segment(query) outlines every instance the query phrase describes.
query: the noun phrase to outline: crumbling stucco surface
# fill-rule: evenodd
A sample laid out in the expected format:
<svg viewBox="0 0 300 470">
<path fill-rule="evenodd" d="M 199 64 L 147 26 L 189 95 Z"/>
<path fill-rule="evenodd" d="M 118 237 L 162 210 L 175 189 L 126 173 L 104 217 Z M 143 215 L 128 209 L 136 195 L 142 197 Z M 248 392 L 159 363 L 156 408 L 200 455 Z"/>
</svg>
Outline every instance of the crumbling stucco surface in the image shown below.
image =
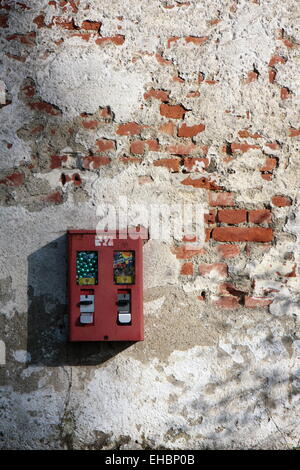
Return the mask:
<svg viewBox="0 0 300 470">
<path fill-rule="evenodd" d="M 113 0 L 37 0 L 33 2 L 0 0 L 1 59 L 0 79 L 5 85 L 5 100 L 0 103 L 0 202 L 1 231 L 0 288 L 0 443 L 2 449 L 242 449 L 289 449 L 300 445 L 300 313 L 299 276 L 300 248 L 299 152 L 300 126 L 299 115 L 300 7 L 296 0 Z M 66 229 L 95 228 L 99 220 L 98 205 L 105 203 L 117 204 L 119 196 L 127 197 L 130 207 L 137 202 L 147 204 L 199 203 L 207 209 L 205 245 L 188 251 L 187 242 L 175 236 L 168 242 L 150 239 L 144 246 L 145 341 L 138 343 L 71 344 L 67 342 L 66 251 Z M 144 224 L 143 213 L 138 220 L 132 216 L 131 225 Z"/>
</svg>

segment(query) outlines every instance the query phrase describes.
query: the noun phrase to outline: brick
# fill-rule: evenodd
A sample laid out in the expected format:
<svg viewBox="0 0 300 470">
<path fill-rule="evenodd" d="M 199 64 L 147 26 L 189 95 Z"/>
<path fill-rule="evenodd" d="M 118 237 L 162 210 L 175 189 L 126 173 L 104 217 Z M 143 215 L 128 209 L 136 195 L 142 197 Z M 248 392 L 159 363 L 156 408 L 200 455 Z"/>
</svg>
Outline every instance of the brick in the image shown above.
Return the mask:
<svg viewBox="0 0 300 470">
<path fill-rule="evenodd" d="M 261 209 L 259 210 L 250 210 L 248 214 L 249 214 L 249 222 L 252 223 L 256 224 L 269 223 L 271 222 L 271 211 L 267 209 Z"/>
<path fill-rule="evenodd" d="M 102 25 L 101 22 L 86 20 L 84 21 L 83 21 L 81 25 L 81 29 L 82 29 L 90 31 L 95 31 L 99 32 L 101 25 Z"/>
<path fill-rule="evenodd" d="M 175 119 L 183 119 L 185 114 L 186 110 L 182 105 L 171 105 L 164 103 L 163 102 L 160 106 L 160 114 L 165 117 Z"/>
<path fill-rule="evenodd" d="M 245 298 L 245 307 L 250 308 L 254 308 L 265 307 L 271 304 L 272 303 L 272 299 L 266 298 L 259 298 L 247 296 Z"/>
<path fill-rule="evenodd" d="M 160 126 L 159 130 L 163 133 L 169 135 L 173 136 L 174 134 L 175 128 L 175 124 L 171 121 L 168 122 Z"/>
<path fill-rule="evenodd" d="M 163 159 L 155 160 L 153 163 L 154 166 L 160 166 L 164 167 L 168 169 L 172 172 L 178 172 L 180 168 L 180 159 L 178 158 L 161 158 Z"/>
<path fill-rule="evenodd" d="M 231 309 L 235 309 L 239 307 L 240 306 L 238 298 L 229 296 L 222 296 L 218 298 L 214 303 L 217 308 Z"/>
<path fill-rule="evenodd" d="M 43 197 L 43 201 L 52 203 L 57 204 L 59 204 L 63 202 L 63 198 L 61 192 L 59 191 L 57 191 L 50 194 L 45 197 Z"/>
<path fill-rule="evenodd" d="M 226 282 L 219 285 L 219 293 L 222 295 L 228 295 L 228 294 L 233 296 L 243 298 L 245 294 L 245 292 L 236 288 L 232 283 Z"/>
<path fill-rule="evenodd" d="M 72 20 L 69 20 L 59 16 L 54 16 L 52 19 L 51 27 L 52 26 L 57 26 L 64 29 L 69 30 L 75 30 L 79 28 L 75 25 L 73 18 Z"/>
<path fill-rule="evenodd" d="M 141 133 L 142 128 L 143 127 L 138 124 L 134 122 L 128 122 L 130 123 L 120 124 L 116 132 L 119 135 L 137 135 Z"/>
<path fill-rule="evenodd" d="M 212 237 L 215 241 L 224 242 L 268 242 L 272 241 L 273 237 L 273 232 L 271 228 L 253 227 L 255 228 L 233 227 L 218 227 L 212 230 Z"/>
<path fill-rule="evenodd" d="M 17 172 L 15 172 L 7 176 L 2 180 L 1 179 L 0 184 L 4 184 L 8 186 L 12 186 L 16 187 L 21 186 L 24 182 L 25 178 L 23 173 Z"/>
<path fill-rule="evenodd" d="M 207 224 L 213 224 L 215 223 L 216 215 L 216 211 L 214 210 L 210 210 L 209 212 L 204 214 L 204 222 Z"/>
<path fill-rule="evenodd" d="M 100 152 L 112 150 L 115 150 L 116 146 L 115 141 L 107 139 L 97 139 L 96 142 L 97 150 Z"/>
<path fill-rule="evenodd" d="M 33 23 L 36 24 L 38 29 L 45 27 L 46 27 L 45 20 L 45 15 L 43 14 L 41 14 L 39 15 L 33 19 Z"/>
<path fill-rule="evenodd" d="M 238 256 L 241 250 L 239 246 L 235 245 L 227 244 L 223 245 L 218 245 L 217 247 L 217 251 L 220 257 L 226 259 L 234 258 L 234 257 Z"/>
<path fill-rule="evenodd" d="M 103 166 L 110 164 L 111 159 L 109 157 L 105 156 L 88 156 L 83 158 L 82 163 L 83 168 L 92 170 L 100 167 Z"/>
<path fill-rule="evenodd" d="M 283 207 L 290 206 L 292 203 L 291 198 L 285 196 L 277 195 L 273 197 L 272 196 L 271 202 L 272 200 L 272 204 L 277 207 Z"/>
<path fill-rule="evenodd" d="M 277 166 L 278 162 L 277 158 L 273 157 L 267 157 L 265 161 L 265 162 L 264 166 L 259 170 L 265 172 L 270 172 L 274 170 Z"/>
<path fill-rule="evenodd" d="M 54 116 L 60 115 L 61 113 L 61 111 L 55 106 L 49 103 L 42 101 L 36 101 L 38 102 L 34 102 L 28 103 L 28 105 L 32 110 L 37 111 L 48 114 Z"/>
<path fill-rule="evenodd" d="M 165 102 L 168 101 L 170 92 L 164 91 L 165 90 L 156 89 L 156 90 L 152 88 L 145 93 L 144 96 L 145 99 L 148 100 L 152 98 Z"/>
<path fill-rule="evenodd" d="M 195 151 L 196 147 L 196 145 L 194 144 L 190 144 L 186 145 L 182 144 L 179 144 L 175 145 L 171 145 L 167 147 L 167 152 L 177 155 L 188 155 L 194 151 Z"/>
<path fill-rule="evenodd" d="M 202 124 L 191 126 L 187 126 L 185 123 L 179 128 L 177 133 L 178 137 L 193 137 L 202 132 L 205 130 L 205 126 L 206 125 Z"/>
<path fill-rule="evenodd" d="M 58 155 L 51 155 L 50 158 L 50 169 L 54 169 L 62 167 L 62 164 L 67 161 L 67 156 L 65 155 L 62 156 Z"/>
<path fill-rule="evenodd" d="M 217 215 L 218 221 L 219 222 L 229 224 L 237 224 L 246 222 L 246 214 L 247 216 L 246 210 L 242 209 L 222 209 L 224 210 L 219 210 Z"/>
<path fill-rule="evenodd" d="M 188 36 L 184 38 L 187 43 L 191 43 L 197 45 L 201 45 L 205 43 L 209 38 L 208 36 L 198 37 L 192 36 Z"/>
<path fill-rule="evenodd" d="M 247 78 L 245 79 L 245 83 L 248 84 L 253 82 L 257 80 L 258 79 L 258 75 L 259 75 L 257 72 L 253 71 L 249 71 L 247 74 Z"/>
<path fill-rule="evenodd" d="M 9 24 L 8 26 L 8 18 L 9 18 L 8 14 L 0 14 L 0 28 L 8 28 Z"/>
<path fill-rule="evenodd" d="M 173 254 L 175 254 L 177 259 L 187 259 L 191 258 L 200 254 L 204 254 L 205 252 L 204 248 L 200 247 L 194 247 L 194 245 L 192 249 L 184 245 L 182 245 L 177 247 L 173 247 L 171 250 Z"/>
<path fill-rule="evenodd" d="M 16 40 L 20 42 L 22 44 L 30 46 L 35 46 L 36 32 L 28 32 L 30 33 L 20 34 L 13 34 L 9 36 L 6 37 L 6 40 L 9 41 Z"/>
<path fill-rule="evenodd" d="M 296 137 L 300 135 L 300 129 L 298 129 L 290 128 L 289 131 L 289 137 Z"/>
<path fill-rule="evenodd" d="M 215 183 L 215 182 L 210 180 L 209 178 L 203 177 L 193 179 L 189 176 L 182 181 L 181 180 L 181 184 L 191 186 L 195 188 L 202 188 L 212 190 L 218 190 L 222 188 Z"/>
<path fill-rule="evenodd" d="M 244 138 L 250 138 L 255 139 L 262 138 L 262 136 L 260 134 L 256 133 L 253 134 L 248 131 L 248 130 L 245 129 L 238 132 L 239 137 Z"/>
<path fill-rule="evenodd" d="M 110 42 L 116 45 L 120 45 L 124 44 L 125 40 L 125 36 L 123 35 L 115 35 L 117 36 L 109 37 L 101 37 L 97 39 L 96 39 L 95 43 L 98 45 L 100 45 L 105 44 Z"/>
<path fill-rule="evenodd" d="M 289 98 L 290 92 L 288 88 L 284 87 L 283 86 L 280 90 L 280 98 L 283 100 L 285 100 Z"/>
<path fill-rule="evenodd" d="M 90 129 L 92 130 L 97 128 L 99 124 L 100 123 L 96 120 L 86 120 L 82 121 L 82 126 L 86 129 Z"/>
<path fill-rule="evenodd" d="M 270 69 L 269 72 L 269 83 L 274 83 L 276 78 L 277 73 L 275 69 Z"/>
<path fill-rule="evenodd" d="M 184 169 L 188 172 L 198 172 L 202 170 L 203 168 L 207 168 L 209 164 L 209 160 L 207 158 L 195 157 L 185 157 L 184 160 Z"/>
<path fill-rule="evenodd" d="M 282 63 L 280 64 L 285 64 L 287 61 L 288 60 L 284 57 L 277 55 L 273 55 L 270 60 L 269 62 L 269 66 L 271 67 L 277 64 Z"/>
<path fill-rule="evenodd" d="M 217 277 L 220 279 L 226 278 L 228 275 L 228 268 L 227 264 L 223 263 L 213 263 L 211 264 L 200 264 L 198 268 L 199 272 L 200 275 L 206 277 Z"/>
<path fill-rule="evenodd" d="M 234 206 L 235 202 L 235 198 L 233 193 L 228 192 L 224 192 L 220 193 L 210 192 L 209 195 L 209 205 L 214 207 L 219 206 Z"/>
<path fill-rule="evenodd" d="M 257 145 L 253 145 L 246 143 L 239 143 L 235 142 L 231 144 L 231 150 L 233 153 L 238 152 L 244 153 L 250 150 L 257 149 L 261 148 Z"/>
<path fill-rule="evenodd" d="M 183 275 L 193 275 L 193 264 L 190 262 L 186 263 L 184 263 L 181 267 L 180 274 Z"/>
</svg>

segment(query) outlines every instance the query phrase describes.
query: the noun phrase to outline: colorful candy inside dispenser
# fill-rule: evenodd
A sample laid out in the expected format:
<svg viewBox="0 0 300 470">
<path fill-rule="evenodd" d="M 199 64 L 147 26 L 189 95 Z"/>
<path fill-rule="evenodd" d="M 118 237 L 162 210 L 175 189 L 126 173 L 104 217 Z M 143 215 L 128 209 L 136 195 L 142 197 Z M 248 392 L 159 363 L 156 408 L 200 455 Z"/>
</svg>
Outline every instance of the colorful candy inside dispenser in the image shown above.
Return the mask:
<svg viewBox="0 0 300 470">
<path fill-rule="evenodd" d="M 95 251 L 78 251 L 76 259 L 76 276 L 77 284 L 82 285 L 94 285 L 98 284 L 98 253 Z"/>
<path fill-rule="evenodd" d="M 135 280 L 135 259 L 133 251 L 115 251 L 114 254 L 113 268 L 114 272 L 114 280 L 115 284 L 134 284 Z"/>
</svg>

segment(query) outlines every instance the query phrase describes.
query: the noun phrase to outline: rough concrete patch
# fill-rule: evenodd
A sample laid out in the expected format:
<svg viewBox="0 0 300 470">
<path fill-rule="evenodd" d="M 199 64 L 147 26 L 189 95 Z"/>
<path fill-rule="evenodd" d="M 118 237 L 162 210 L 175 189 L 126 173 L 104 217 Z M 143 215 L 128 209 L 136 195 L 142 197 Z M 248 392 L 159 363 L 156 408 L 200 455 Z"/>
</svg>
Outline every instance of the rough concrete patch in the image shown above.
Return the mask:
<svg viewBox="0 0 300 470">
<path fill-rule="evenodd" d="M 147 269 L 144 274 L 144 282 L 145 288 L 152 288 L 158 286 L 164 286 L 170 284 L 176 284 L 178 280 L 179 266 L 180 266 L 179 262 L 176 258 L 176 256 L 171 253 L 169 246 L 162 244 L 155 240 L 151 240 L 145 245 L 144 252 L 144 262 L 147 267 Z"/>
<path fill-rule="evenodd" d="M 38 89 L 43 99 L 57 106 L 67 114 L 68 118 L 77 116 L 82 112 L 94 113 L 101 106 L 110 106 L 115 114 L 117 120 L 122 121 L 130 120 L 137 108 L 143 92 L 144 85 L 147 81 L 147 76 L 142 76 L 126 70 L 121 67 L 107 54 L 101 51 L 95 52 L 72 49 L 72 51 L 65 51 L 54 57 L 50 64 L 43 69 L 38 70 Z"/>
</svg>

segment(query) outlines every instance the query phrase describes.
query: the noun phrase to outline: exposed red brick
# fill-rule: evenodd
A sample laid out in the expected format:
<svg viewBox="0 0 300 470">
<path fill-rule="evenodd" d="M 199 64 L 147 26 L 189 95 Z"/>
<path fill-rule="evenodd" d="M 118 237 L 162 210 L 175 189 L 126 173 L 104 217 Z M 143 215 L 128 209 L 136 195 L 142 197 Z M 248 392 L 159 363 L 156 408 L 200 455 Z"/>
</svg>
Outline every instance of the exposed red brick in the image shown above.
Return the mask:
<svg viewBox="0 0 300 470">
<path fill-rule="evenodd" d="M 287 62 L 287 58 L 277 55 L 273 55 L 270 60 L 269 65 L 271 67 L 279 63 L 281 63 L 283 64 Z"/>
<path fill-rule="evenodd" d="M 191 91 L 187 93 L 186 97 L 189 98 L 195 98 L 200 96 L 200 92 L 198 91 Z"/>
<path fill-rule="evenodd" d="M 217 248 L 218 253 L 221 258 L 223 258 L 227 259 L 236 257 L 240 252 L 240 247 L 236 245 L 226 244 L 222 245 L 218 245 Z"/>
<path fill-rule="evenodd" d="M 96 129 L 98 127 L 99 123 L 98 121 L 94 120 L 85 120 L 83 121 L 82 122 L 82 126 L 87 129 Z"/>
<path fill-rule="evenodd" d="M 290 128 L 289 131 L 289 136 L 292 137 L 296 137 L 300 135 L 300 129 L 298 129 Z"/>
<path fill-rule="evenodd" d="M 246 214 L 247 216 L 246 210 L 242 209 L 221 209 L 223 210 L 218 210 L 217 219 L 218 217 L 218 222 L 229 224 L 237 224 L 246 222 Z"/>
<path fill-rule="evenodd" d="M 185 39 L 186 43 L 191 43 L 197 45 L 201 45 L 206 42 L 209 38 L 208 36 L 200 37 L 190 36 L 185 37 Z"/>
<path fill-rule="evenodd" d="M 159 130 L 163 133 L 169 135 L 174 135 L 175 125 L 172 121 L 170 121 L 160 126 Z"/>
<path fill-rule="evenodd" d="M 209 164 L 209 160 L 207 158 L 195 157 L 185 157 L 184 160 L 184 169 L 188 172 L 197 172 L 201 171 L 202 168 L 206 168 Z"/>
<path fill-rule="evenodd" d="M 248 151 L 252 149 L 257 149 L 261 148 L 257 145 L 252 145 L 247 143 L 243 143 L 233 142 L 231 145 L 231 151 L 234 152 L 241 152 L 243 153 Z"/>
<path fill-rule="evenodd" d="M 153 165 L 156 166 L 161 166 L 166 168 L 173 172 L 178 172 L 180 168 L 180 159 L 178 158 L 163 158 L 153 162 Z"/>
<path fill-rule="evenodd" d="M 19 7 L 23 10 L 31 10 L 31 8 L 27 5 L 21 2 L 16 2 L 16 5 L 21 6 Z"/>
<path fill-rule="evenodd" d="M 44 201 L 47 202 L 53 203 L 55 204 L 59 204 L 63 202 L 63 200 L 62 195 L 60 191 L 57 191 L 50 194 L 43 198 Z"/>
<path fill-rule="evenodd" d="M 173 65 L 173 62 L 170 60 L 165 59 L 161 54 L 157 53 L 156 52 L 155 57 L 157 61 L 160 65 L 164 65 L 168 66 Z"/>
<path fill-rule="evenodd" d="M 189 176 L 182 181 L 181 180 L 181 184 L 186 185 L 192 186 L 196 188 L 201 188 L 213 190 L 219 190 L 222 188 L 213 181 L 210 181 L 210 179 L 205 177 L 202 177 L 193 179 Z"/>
<path fill-rule="evenodd" d="M 267 143 L 265 144 L 266 146 L 267 147 L 273 150 L 278 150 L 282 147 L 277 143 L 279 142 L 274 141 L 276 142 Z"/>
<path fill-rule="evenodd" d="M 115 150 L 116 145 L 115 142 L 116 141 L 105 139 L 97 139 L 96 141 L 96 145 L 98 149 L 99 152 L 102 152 L 111 150 Z"/>
<path fill-rule="evenodd" d="M 188 155 L 193 152 L 196 148 L 196 145 L 194 144 L 190 144 L 186 145 L 182 144 L 178 144 L 176 145 L 171 145 L 167 147 L 167 151 L 171 153 L 171 154 L 180 155 Z"/>
<path fill-rule="evenodd" d="M 160 114 L 168 118 L 177 119 L 183 119 L 185 114 L 186 110 L 182 105 L 171 105 L 164 103 L 163 102 L 160 106 Z"/>
<path fill-rule="evenodd" d="M 119 135 L 136 135 L 140 134 L 141 130 L 142 130 L 142 126 L 134 122 L 130 122 L 128 123 L 119 125 L 119 126 L 116 132 Z"/>
<path fill-rule="evenodd" d="M 288 99 L 290 94 L 290 92 L 288 88 L 284 87 L 283 86 L 280 90 L 280 96 L 282 100 Z"/>
<path fill-rule="evenodd" d="M 169 48 L 171 47 L 171 43 L 173 42 L 177 42 L 180 38 L 181 37 L 174 36 L 169 38 L 168 37 L 167 43 L 167 47 Z"/>
<path fill-rule="evenodd" d="M 99 31 L 101 26 L 101 22 L 86 20 L 84 21 L 83 21 L 81 25 L 81 29 L 87 30 L 90 31 Z"/>
<path fill-rule="evenodd" d="M 30 133 L 32 134 L 32 135 L 41 133 L 44 129 L 44 126 L 43 125 L 39 125 L 31 129 Z"/>
<path fill-rule="evenodd" d="M 6 28 L 10 25 L 8 25 L 8 21 L 9 15 L 7 14 L 0 14 L 0 28 Z"/>
<path fill-rule="evenodd" d="M 257 80 L 258 78 L 258 73 L 254 71 L 249 71 L 247 74 L 247 78 L 245 79 L 245 83 L 248 84 L 253 82 Z"/>
<path fill-rule="evenodd" d="M 219 278 L 226 278 L 228 275 L 228 268 L 227 264 L 223 263 L 214 263 L 210 264 L 200 264 L 198 269 L 201 276 L 208 276 L 215 275 Z"/>
<path fill-rule="evenodd" d="M 278 195 L 272 197 L 272 204 L 275 206 L 279 207 L 283 207 L 290 206 L 292 203 L 291 199 L 289 197 Z"/>
<path fill-rule="evenodd" d="M 35 23 L 36 24 L 38 29 L 42 28 L 46 26 L 45 21 L 45 14 L 41 14 L 39 15 L 33 19 L 33 23 Z"/>
<path fill-rule="evenodd" d="M 204 222 L 207 224 L 214 224 L 215 222 L 216 214 L 216 210 L 210 210 L 209 212 L 204 214 Z"/>
<path fill-rule="evenodd" d="M 249 222 L 252 223 L 256 224 L 269 223 L 271 222 L 271 211 L 267 209 L 262 209 L 258 210 L 250 210 L 249 213 Z"/>
<path fill-rule="evenodd" d="M 244 138 L 250 138 L 255 139 L 262 138 L 262 135 L 258 134 L 259 133 L 252 134 L 247 130 L 245 129 L 238 132 L 239 136 L 239 137 Z"/>
<path fill-rule="evenodd" d="M 153 89 L 148 90 L 144 95 L 144 98 L 147 100 L 151 98 L 153 98 L 164 102 L 168 101 L 169 97 L 169 92 L 163 90 L 157 89 L 156 90 L 152 88 Z"/>
<path fill-rule="evenodd" d="M 35 86 L 33 84 L 29 84 L 23 87 L 22 86 L 22 91 L 25 96 L 29 98 L 32 98 L 35 94 L 35 90 L 36 92 Z"/>
<path fill-rule="evenodd" d="M 269 305 L 272 303 L 272 299 L 264 298 L 259 298 L 247 296 L 245 298 L 245 307 L 250 308 L 255 308 L 264 307 Z"/>
<path fill-rule="evenodd" d="M 83 158 L 82 163 L 83 168 L 88 169 L 96 169 L 102 166 L 104 166 L 110 164 L 111 159 L 109 157 L 105 156 L 88 156 Z"/>
<path fill-rule="evenodd" d="M 193 275 L 193 264 L 190 262 L 186 262 L 188 263 L 184 263 L 181 267 L 180 274 L 183 275 Z"/>
<path fill-rule="evenodd" d="M 2 180 L 1 179 L 0 184 L 4 184 L 8 186 L 16 186 L 14 187 L 21 186 L 24 182 L 24 178 L 25 180 L 24 174 L 19 172 L 15 172 L 7 176 Z"/>
<path fill-rule="evenodd" d="M 67 156 L 65 155 L 62 156 L 58 155 L 51 155 L 50 158 L 51 162 L 50 164 L 50 168 L 53 169 L 60 168 L 62 165 L 62 163 L 67 161 Z"/>
<path fill-rule="evenodd" d="M 261 176 L 264 180 L 270 181 L 274 178 L 273 177 L 272 173 L 262 173 Z"/>
<path fill-rule="evenodd" d="M 52 19 L 51 27 L 52 26 L 57 26 L 64 29 L 69 30 L 75 30 L 79 28 L 74 24 L 74 19 L 69 20 L 59 16 L 54 16 Z"/>
<path fill-rule="evenodd" d="M 119 158 L 119 161 L 125 164 L 129 164 L 130 163 L 135 164 L 139 164 L 143 161 L 140 158 L 136 157 L 123 156 Z"/>
<path fill-rule="evenodd" d="M 204 248 L 199 247 L 197 248 L 193 246 L 193 250 L 188 247 L 184 245 L 180 246 L 171 248 L 172 253 L 176 255 L 176 258 L 181 259 L 188 259 L 193 257 L 197 255 L 205 253 L 205 252 Z"/>
<path fill-rule="evenodd" d="M 26 61 L 27 57 L 14 55 L 9 53 L 5 53 L 5 54 L 8 58 L 16 60 L 20 62 L 24 62 L 23 63 Z"/>
<path fill-rule="evenodd" d="M 217 308 L 232 309 L 238 308 L 240 306 L 239 304 L 239 300 L 237 297 L 225 296 L 220 296 L 214 303 Z"/>
<path fill-rule="evenodd" d="M 178 137 L 193 137 L 202 132 L 205 130 L 205 126 L 206 125 L 202 124 L 191 126 L 187 126 L 185 123 L 179 128 L 177 133 Z"/>
<path fill-rule="evenodd" d="M 210 192 L 209 195 L 209 205 L 213 207 L 220 206 L 234 206 L 235 202 L 234 194 L 229 192 L 224 192 L 220 193 Z"/>
<path fill-rule="evenodd" d="M 273 157 L 267 157 L 265 161 L 265 162 L 264 166 L 259 170 L 261 171 L 270 172 L 274 170 L 277 166 L 277 158 Z"/>
<path fill-rule="evenodd" d="M 36 33 L 34 32 L 28 32 L 30 33 L 20 34 L 13 34 L 9 36 L 6 37 L 6 40 L 9 41 L 16 40 L 23 44 L 31 46 L 34 46 L 35 44 Z"/>
<path fill-rule="evenodd" d="M 232 283 L 226 282 L 219 285 L 219 293 L 222 295 L 227 295 L 229 294 L 233 296 L 242 298 L 245 294 L 245 292 L 236 288 Z"/>
<path fill-rule="evenodd" d="M 78 37 L 83 40 L 88 41 L 91 37 L 91 33 L 76 33 L 72 34 L 72 37 Z"/>
<path fill-rule="evenodd" d="M 269 72 L 269 83 L 274 83 L 276 78 L 277 73 L 275 69 L 270 69 Z"/>
<path fill-rule="evenodd" d="M 145 151 L 145 141 L 141 140 L 136 141 L 132 142 L 130 148 L 130 152 L 134 154 L 138 154 L 143 155 Z"/>
<path fill-rule="evenodd" d="M 43 101 L 40 101 L 36 102 L 28 103 L 28 106 L 32 109 L 36 111 L 44 112 L 44 113 L 55 116 L 61 114 L 61 111 L 55 106 L 49 103 Z"/>
<path fill-rule="evenodd" d="M 237 227 L 218 227 L 212 230 L 212 237 L 215 241 L 224 242 L 268 242 L 272 241 L 273 237 L 273 230 L 270 228 L 255 227 L 251 228 Z"/>
<path fill-rule="evenodd" d="M 185 242 L 196 242 L 197 240 L 197 236 L 195 236 L 197 235 L 187 234 L 183 236 L 182 241 Z"/>
<path fill-rule="evenodd" d="M 178 82 L 180 83 L 184 83 L 185 81 L 186 80 L 182 78 L 182 76 L 181 78 L 177 72 L 177 75 L 176 75 L 172 77 L 172 81 Z"/>
<path fill-rule="evenodd" d="M 125 36 L 123 35 L 115 35 L 117 36 L 109 37 L 101 37 L 97 39 L 96 39 L 95 43 L 98 45 L 101 45 L 110 42 L 116 45 L 120 45 L 124 44 L 125 40 Z"/>
</svg>

